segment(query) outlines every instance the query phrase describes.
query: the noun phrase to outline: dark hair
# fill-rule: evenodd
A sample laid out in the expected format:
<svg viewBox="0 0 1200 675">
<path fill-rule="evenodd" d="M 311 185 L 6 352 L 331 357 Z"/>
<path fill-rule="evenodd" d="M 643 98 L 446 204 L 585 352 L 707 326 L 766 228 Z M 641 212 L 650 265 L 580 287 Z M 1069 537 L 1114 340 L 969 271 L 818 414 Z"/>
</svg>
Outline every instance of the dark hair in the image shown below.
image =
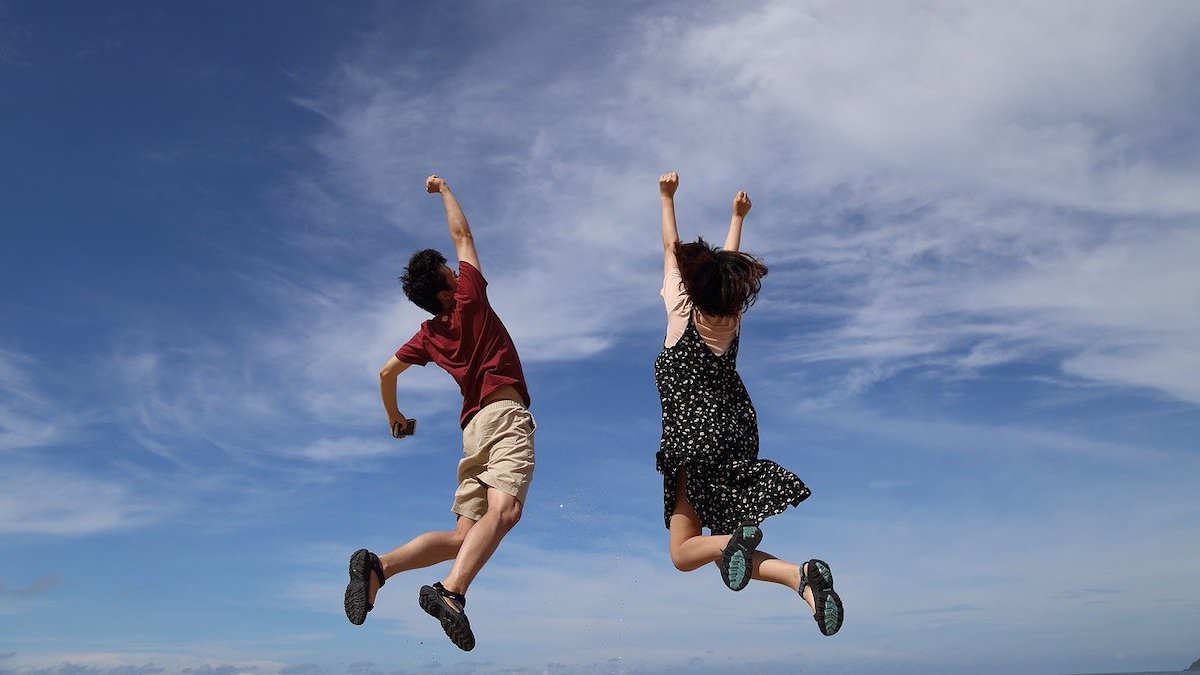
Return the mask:
<svg viewBox="0 0 1200 675">
<path fill-rule="evenodd" d="M 724 317 L 735 316 L 745 311 L 755 302 L 761 286 L 761 278 L 767 275 L 767 269 L 757 257 L 743 252 L 720 250 L 700 238 L 695 243 L 675 243 L 675 254 L 685 289 L 694 306 L 706 315 Z"/>
<path fill-rule="evenodd" d="M 442 303 L 436 295 L 443 290 L 450 290 L 441 272 L 441 268 L 446 262 L 446 258 L 435 249 L 426 249 L 413 254 L 400 279 L 405 296 L 415 304 L 436 316 L 443 311 Z"/>
</svg>

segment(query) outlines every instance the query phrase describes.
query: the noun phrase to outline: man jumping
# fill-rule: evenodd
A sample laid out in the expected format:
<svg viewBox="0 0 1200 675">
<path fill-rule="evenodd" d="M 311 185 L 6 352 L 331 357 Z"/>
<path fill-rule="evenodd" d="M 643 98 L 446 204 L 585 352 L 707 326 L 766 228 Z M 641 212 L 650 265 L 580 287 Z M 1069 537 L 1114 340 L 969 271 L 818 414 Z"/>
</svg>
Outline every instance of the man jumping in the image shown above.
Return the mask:
<svg viewBox="0 0 1200 675">
<path fill-rule="evenodd" d="M 421 587 L 418 598 L 420 607 L 439 620 L 449 639 L 462 650 L 471 651 L 476 642 L 465 612 L 467 588 L 520 516 L 534 471 L 534 420 L 529 411 L 530 400 L 517 350 L 503 323 L 491 307 L 469 223 L 445 180 L 435 175 L 426 179 L 426 191 L 441 195 L 460 270 L 448 268 L 444 255 L 430 248 L 413 254 L 401 279 L 406 297 L 432 315 L 380 370 L 380 391 L 393 436 L 401 438 L 412 432 L 411 421 L 400 412 L 396 399 L 397 379 L 409 366 L 435 363 L 455 379 L 464 398 L 459 422 L 463 430 L 464 455 L 458 466 L 458 485 L 451 510 L 458 516 L 454 530 L 426 532 L 381 557 L 363 548 L 351 554 L 349 569 L 350 580 L 345 593 L 345 612 L 352 624 L 361 625 L 373 607 L 378 589 L 393 575 L 453 559 L 453 566 L 442 581 Z"/>
</svg>

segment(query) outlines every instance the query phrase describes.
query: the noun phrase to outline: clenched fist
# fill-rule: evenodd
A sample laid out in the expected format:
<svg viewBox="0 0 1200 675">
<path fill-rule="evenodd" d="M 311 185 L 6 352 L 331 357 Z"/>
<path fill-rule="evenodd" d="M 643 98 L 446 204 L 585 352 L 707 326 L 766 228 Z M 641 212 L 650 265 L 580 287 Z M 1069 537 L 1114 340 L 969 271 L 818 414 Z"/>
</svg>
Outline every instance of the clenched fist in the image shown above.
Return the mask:
<svg viewBox="0 0 1200 675">
<path fill-rule="evenodd" d="M 673 197 L 678 187 L 679 179 L 677 172 L 672 171 L 661 175 L 659 181 L 660 195 L 668 197 Z"/>
<path fill-rule="evenodd" d="M 733 203 L 733 214 L 739 217 L 743 217 L 751 210 L 752 204 L 746 192 L 744 191 L 739 191 L 735 196 Z"/>
</svg>

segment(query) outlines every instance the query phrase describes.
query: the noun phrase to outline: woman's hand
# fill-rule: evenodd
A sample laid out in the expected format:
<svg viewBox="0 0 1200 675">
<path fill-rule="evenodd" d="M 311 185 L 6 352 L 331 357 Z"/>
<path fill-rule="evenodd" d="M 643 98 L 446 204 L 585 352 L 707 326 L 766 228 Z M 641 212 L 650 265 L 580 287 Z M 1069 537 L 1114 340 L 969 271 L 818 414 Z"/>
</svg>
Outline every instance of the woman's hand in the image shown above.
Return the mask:
<svg viewBox="0 0 1200 675">
<path fill-rule="evenodd" d="M 733 203 L 733 216 L 743 218 L 751 211 L 752 204 L 746 192 L 740 190 L 735 196 Z"/>
<path fill-rule="evenodd" d="M 679 183 L 679 178 L 677 172 L 672 171 L 661 175 L 659 179 L 659 187 L 661 196 L 669 198 L 673 198 Z"/>
</svg>

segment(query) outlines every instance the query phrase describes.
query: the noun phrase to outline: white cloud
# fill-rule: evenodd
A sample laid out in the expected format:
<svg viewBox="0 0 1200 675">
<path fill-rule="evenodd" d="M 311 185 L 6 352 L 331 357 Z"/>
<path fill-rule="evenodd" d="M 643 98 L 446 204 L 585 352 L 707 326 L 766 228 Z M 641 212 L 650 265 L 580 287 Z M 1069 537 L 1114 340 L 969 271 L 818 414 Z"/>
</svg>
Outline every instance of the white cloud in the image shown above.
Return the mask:
<svg viewBox="0 0 1200 675">
<path fill-rule="evenodd" d="M 233 329 L 223 342 L 196 340 L 191 344 L 164 349 L 154 335 L 128 338 L 112 361 L 112 379 L 123 386 L 130 408 L 122 413 L 145 448 L 179 464 L 208 460 L 213 445 L 225 450 L 230 461 L 255 463 L 283 459 L 305 459 L 323 463 L 345 458 L 407 453 L 418 450 L 419 442 L 396 443 L 387 435 L 385 414 L 380 403 L 377 370 L 408 336 L 398 337 L 394 325 L 417 325 L 419 309 L 403 306 L 395 299 L 364 300 L 348 284 L 334 284 L 322 289 L 305 288 L 270 275 L 249 282 L 262 301 L 271 308 L 272 319 Z M 452 427 L 461 399 L 452 380 L 434 368 L 411 368 L 400 377 L 400 404 L 406 414 L 422 419 L 447 417 Z M 363 431 L 378 431 L 379 437 L 365 436 Z M 428 422 L 424 429 L 440 428 Z"/>
<path fill-rule="evenodd" d="M 634 16 L 625 30 L 587 34 L 567 15 L 557 31 L 536 31 L 518 24 L 500 41 L 485 40 L 431 84 L 386 45 L 384 28 L 305 103 L 328 117 L 330 128 L 314 142 L 329 164 L 312 201 L 314 213 L 329 214 L 331 198 L 355 209 L 373 203 L 416 245 L 444 245 L 440 206 L 419 192 L 423 174 L 436 170 L 451 178 L 474 224 L 495 300 L 527 360 L 583 358 L 609 346 L 631 326 L 657 321 L 657 209 L 654 180 L 659 171 L 677 167 L 684 176 L 678 204 L 683 233 L 720 239 L 729 196 L 743 186 L 758 196 L 744 244 L 778 263 L 758 311 L 780 312 L 818 289 L 817 313 L 845 319 L 825 332 L 802 336 L 801 359 L 849 359 L 850 379 L 838 387 L 851 397 L 905 368 L 934 366 L 960 372 L 1067 351 L 1069 372 L 1106 381 L 1148 386 L 1195 403 L 1195 393 L 1155 365 L 1163 357 L 1191 362 L 1200 336 L 1192 320 L 1163 331 L 1162 318 L 1198 315 L 1187 293 L 1161 291 L 1200 287 L 1194 267 L 1180 263 L 1194 256 L 1200 164 L 1163 148 L 1196 143 L 1195 122 L 1174 110 L 1185 100 L 1186 37 L 1200 22 L 1200 12 L 1185 2 L 1153 13 L 1126 5 L 886 5 L 775 2 L 736 13 Z M 603 41 L 603 58 L 586 67 L 545 71 L 535 65 L 566 39 Z M 1123 251 L 1131 260 L 1105 279 L 1089 267 Z M 542 74 L 536 83 L 497 78 L 497 72 Z M 1058 296 L 1068 311 L 1052 312 L 1047 299 Z M 1099 370 L 1096 353 L 1116 364 Z M 1078 337 L 1089 336 L 1086 359 Z"/>
<path fill-rule="evenodd" d="M 122 484 L 90 477 L 64 470 L 24 469 L 9 465 L 0 479 L 0 532 L 11 534 L 29 533 L 63 535 L 81 535 L 120 529 L 142 524 L 161 515 L 131 494 L 129 489 Z"/>
</svg>

